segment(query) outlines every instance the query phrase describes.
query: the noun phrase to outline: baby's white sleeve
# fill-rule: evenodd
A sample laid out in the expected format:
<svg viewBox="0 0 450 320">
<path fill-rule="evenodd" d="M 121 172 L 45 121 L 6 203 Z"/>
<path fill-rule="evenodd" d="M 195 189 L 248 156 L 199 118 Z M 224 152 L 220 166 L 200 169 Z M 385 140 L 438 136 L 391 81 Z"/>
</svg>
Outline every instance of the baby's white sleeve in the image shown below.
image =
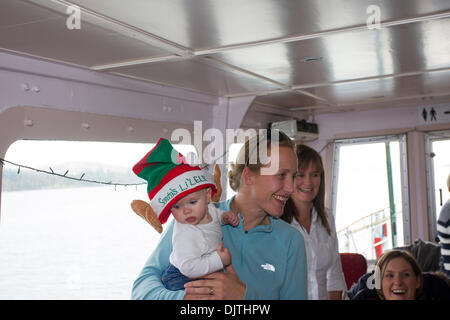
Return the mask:
<svg viewBox="0 0 450 320">
<path fill-rule="evenodd" d="M 214 216 L 219 224 L 222 225 L 224 224 L 222 222 L 223 214 L 225 211 L 220 209 L 216 207 L 212 204 L 209 204 L 208 206 L 208 210 L 211 216 Z"/>
<path fill-rule="evenodd" d="M 178 233 L 173 239 L 173 250 L 170 258 L 170 262 L 179 269 L 182 274 L 188 277 L 193 278 L 200 277 L 222 269 L 223 265 L 220 257 L 216 250 L 207 254 L 207 245 L 201 232 L 197 232 L 192 228 L 188 228 L 186 231 Z"/>
</svg>

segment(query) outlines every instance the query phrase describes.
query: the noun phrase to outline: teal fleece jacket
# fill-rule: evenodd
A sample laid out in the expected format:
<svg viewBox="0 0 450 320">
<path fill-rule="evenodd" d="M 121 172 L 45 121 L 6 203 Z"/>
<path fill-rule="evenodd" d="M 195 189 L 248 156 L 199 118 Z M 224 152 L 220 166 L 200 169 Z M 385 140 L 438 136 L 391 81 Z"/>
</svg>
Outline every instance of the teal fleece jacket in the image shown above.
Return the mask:
<svg viewBox="0 0 450 320">
<path fill-rule="evenodd" d="M 243 226 L 242 216 L 239 215 L 241 220 L 238 226 L 224 225 L 222 227 L 224 246 L 230 250 L 233 267 L 241 281 L 246 284 L 245 300 L 272 300 L 307 299 L 307 269 L 306 252 L 303 238 L 300 232 L 282 220 L 269 217 L 271 222 L 267 225 L 259 225 L 245 232 Z M 132 299 L 154 299 L 173 300 L 184 299 L 185 290 L 173 291 L 167 290 L 161 282 L 161 275 L 164 269 L 170 265 L 169 258 L 172 248 L 172 241 L 173 221 L 163 234 L 157 247 L 147 261 L 143 269 L 133 285 L 132 294 Z M 217 205 L 222 210 L 229 211 L 232 198 Z"/>
</svg>

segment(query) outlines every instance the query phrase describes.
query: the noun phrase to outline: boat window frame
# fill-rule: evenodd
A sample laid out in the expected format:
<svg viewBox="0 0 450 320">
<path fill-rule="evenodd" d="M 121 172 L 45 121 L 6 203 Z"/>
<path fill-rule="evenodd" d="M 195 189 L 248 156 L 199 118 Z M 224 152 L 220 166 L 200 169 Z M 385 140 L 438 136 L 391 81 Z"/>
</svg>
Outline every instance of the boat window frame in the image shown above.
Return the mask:
<svg viewBox="0 0 450 320">
<path fill-rule="evenodd" d="M 427 217 L 429 222 L 428 225 L 428 230 L 430 235 L 430 239 L 435 240 L 437 237 L 437 226 L 435 222 L 437 221 L 437 215 L 438 215 L 435 203 L 435 194 L 434 163 L 432 155 L 431 157 L 432 149 L 432 145 L 434 141 L 450 140 L 450 130 L 449 129 L 445 130 L 431 131 L 424 132 L 425 163 L 426 171 L 426 181 L 427 203 Z"/>
<path fill-rule="evenodd" d="M 398 141 L 400 150 L 400 168 L 402 208 L 403 232 L 403 241 L 404 245 L 411 245 L 411 223 L 409 197 L 408 166 L 407 143 L 407 133 L 402 133 L 400 134 L 374 136 L 368 137 L 335 139 L 333 143 L 333 153 L 331 183 L 331 207 L 330 209 L 334 217 L 336 217 L 337 189 L 338 183 L 338 172 L 340 161 L 340 147 L 350 145 L 374 143 Z"/>
</svg>

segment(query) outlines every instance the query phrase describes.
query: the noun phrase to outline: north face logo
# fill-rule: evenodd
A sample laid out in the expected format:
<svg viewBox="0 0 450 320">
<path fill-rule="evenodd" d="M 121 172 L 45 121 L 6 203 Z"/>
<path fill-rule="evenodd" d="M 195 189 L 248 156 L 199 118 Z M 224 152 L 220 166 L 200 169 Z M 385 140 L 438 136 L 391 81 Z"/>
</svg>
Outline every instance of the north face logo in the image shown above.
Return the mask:
<svg viewBox="0 0 450 320">
<path fill-rule="evenodd" d="M 269 271 L 275 272 L 275 267 L 272 265 L 268 263 L 264 264 L 261 265 L 261 266 L 264 270 L 268 270 Z"/>
</svg>

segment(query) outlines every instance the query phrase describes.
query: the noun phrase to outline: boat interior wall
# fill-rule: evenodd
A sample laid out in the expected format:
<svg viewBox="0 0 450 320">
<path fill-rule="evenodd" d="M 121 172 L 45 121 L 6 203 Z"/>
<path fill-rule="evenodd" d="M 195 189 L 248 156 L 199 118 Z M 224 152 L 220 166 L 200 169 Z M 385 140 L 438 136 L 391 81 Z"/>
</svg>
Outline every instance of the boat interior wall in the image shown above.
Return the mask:
<svg viewBox="0 0 450 320">
<path fill-rule="evenodd" d="M 100 74 L 94 71 L 10 54 L 0 53 L 0 83 L 4 93 L 0 98 L 0 112 L 10 107 L 23 105 L 30 106 L 43 106 L 49 108 L 68 110 L 159 121 L 176 122 L 182 124 L 191 124 L 195 121 L 202 121 L 204 128 L 239 128 L 255 96 L 233 97 L 229 98 L 213 96 L 136 80 L 108 74 Z"/>
<path fill-rule="evenodd" d="M 219 98 L 175 89 L 173 93 L 165 87 L 109 75 L 99 75 L 92 71 L 60 65 L 55 63 L 38 61 L 28 58 L 2 54 L 0 60 L 8 68 L 0 73 L 0 81 L 6 95 L 2 95 L 0 110 L 17 105 L 37 106 L 76 111 L 163 121 L 175 121 L 181 123 L 191 123 L 198 118 L 207 122 L 212 118 L 213 107 L 219 103 Z M 184 114 L 180 118 L 180 113 Z"/>
<path fill-rule="evenodd" d="M 342 113 L 330 114 L 321 114 L 315 116 L 315 121 L 318 125 L 320 129 L 320 138 L 336 139 L 351 138 L 391 134 L 405 133 L 412 130 L 423 131 L 439 130 L 441 128 L 446 128 L 450 127 L 450 121 L 445 123 L 422 125 L 421 119 L 422 107 L 414 105 L 398 108 L 392 108 L 374 109 Z M 316 147 L 322 148 L 315 141 Z"/>
<path fill-rule="evenodd" d="M 177 129 L 185 129 L 193 134 L 193 124 L 186 124 L 182 126 L 178 123 L 112 116 L 99 115 L 91 113 L 60 110 L 38 107 L 24 107 L 18 107 L 10 108 L 0 113 L 0 133 L 2 137 L 0 147 L 0 157 L 4 156 L 9 145 L 15 141 L 23 139 L 28 140 L 56 140 L 79 141 L 97 141 L 151 143 L 162 137 L 170 139 L 172 132 Z"/>
<path fill-rule="evenodd" d="M 425 182 L 426 180 L 426 171 L 424 137 L 423 132 L 417 131 L 413 131 L 408 133 L 407 139 L 408 143 L 407 153 L 408 163 L 408 172 L 409 190 L 411 234 L 413 240 L 417 238 L 435 240 L 430 238 L 430 223 L 436 223 L 433 221 L 428 221 L 427 216 L 428 208 L 427 187 Z"/>
</svg>

